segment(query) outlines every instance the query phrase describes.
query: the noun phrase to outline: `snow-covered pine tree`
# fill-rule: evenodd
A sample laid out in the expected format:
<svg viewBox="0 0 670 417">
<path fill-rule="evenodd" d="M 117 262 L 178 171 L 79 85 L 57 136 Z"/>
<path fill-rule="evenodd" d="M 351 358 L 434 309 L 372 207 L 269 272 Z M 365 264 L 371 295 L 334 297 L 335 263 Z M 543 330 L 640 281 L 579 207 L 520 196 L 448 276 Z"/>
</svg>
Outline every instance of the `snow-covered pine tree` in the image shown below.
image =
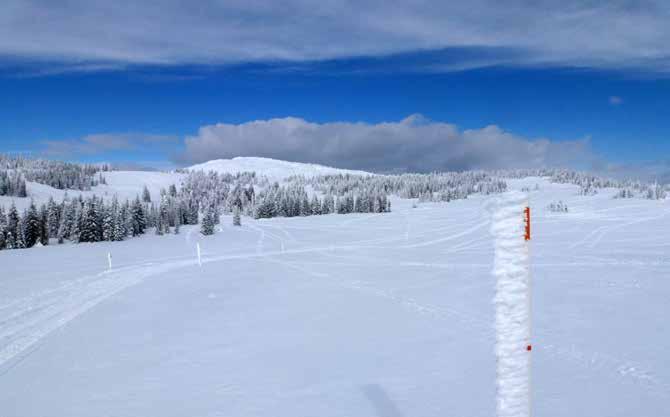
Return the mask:
<svg viewBox="0 0 670 417">
<path fill-rule="evenodd" d="M 237 206 L 235 206 L 233 210 L 233 225 L 236 226 L 241 226 L 241 219 L 240 208 Z"/>
<path fill-rule="evenodd" d="M 102 221 L 101 227 L 102 229 L 102 241 L 110 241 L 113 239 L 114 221 L 115 214 L 112 207 L 103 205 L 99 210 L 101 215 Z"/>
<path fill-rule="evenodd" d="M 312 197 L 310 204 L 311 210 L 311 215 L 321 215 L 322 205 L 315 193 Z"/>
<path fill-rule="evenodd" d="M 39 212 L 39 220 L 40 226 L 39 237 L 38 241 L 44 246 L 48 246 L 50 236 L 48 228 L 48 214 L 47 207 L 43 204 L 41 204 Z"/>
<path fill-rule="evenodd" d="M 22 178 L 20 178 L 18 189 L 17 196 L 20 197 L 24 198 L 27 197 L 27 193 L 26 184 L 25 180 Z"/>
<path fill-rule="evenodd" d="M 0 250 L 6 249 L 7 229 L 7 219 L 6 215 L 2 206 L 0 206 Z"/>
<path fill-rule="evenodd" d="M 8 212 L 7 217 L 6 240 L 6 249 L 14 249 L 19 247 L 18 243 L 20 231 L 20 218 L 18 212 L 14 203 L 12 203 Z"/>
<path fill-rule="evenodd" d="M 50 237 L 56 237 L 58 234 L 58 229 L 60 224 L 61 210 L 61 206 L 58 204 L 56 204 L 52 197 L 50 197 L 47 206 L 47 226 L 48 232 Z"/>
<path fill-rule="evenodd" d="M 84 208 L 80 199 L 76 199 L 72 202 L 74 209 L 74 219 L 72 223 L 71 227 L 69 231 L 69 239 L 74 242 L 79 242 L 80 240 L 81 231 L 83 227 L 84 213 Z"/>
<path fill-rule="evenodd" d="M 216 210 L 211 204 L 207 209 L 203 217 L 200 232 L 204 235 L 210 235 L 214 234 L 215 226 L 215 216 Z"/>
<path fill-rule="evenodd" d="M 31 200 L 31 204 L 24 214 L 23 219 L 23 237 L 24 247 L 29 248 L 35 245 L 39 239 L 41 230 L 40 219 L 37 209 L 35 205 Z"/>
<path fill-rule="evenodd" d="M 94 196 L 86 201 L 83 212 L 80 232 L 78 242 L 97 242 L 102 240 L 102 224 L 98 203 Z"/>
<path fill-rule="evenodd" d="M 150 203 L 151 201 L 151 196 L 149 191 L 146 185 L 144 185 L 142 192 L 142 201 L 146 203 Z"/>
<path fill-rule="evenodd" d="M 170 202 L 168 197 L 166 193 L 161 193 L 161 200 L 159 205 L 158 214 L 159 218 L 156 228 L 157 229 L 156 234 L 170 234 L 170 224 L 171 220 L 170 209 Z"/>
<path fill-rule="evenodd" d="M 162 222 L 162 218 L 159 216 L 157 216 L 154 230 L 154 233 L 159 236 L 163 235 L 165 227 Z"/>
<path fill-rule="evenodd" d="M 124 204 L 120 207 L 114 219 L 114 228 L 112 236 L 112 241 L 121 241 L 125 239 L 129 234 L 129 230 L 128 225 L 132 223 L 132 217 L 130 213 L 130 207 L 127 199 Z"/>
<path fill-rule="evenodd" d="M 312 213 L 312 209 L 310 203 L 306 194 L 303 194 L 300 199 L 301 200 L 300 211 L 300 216 L 310 216 Z"/>
<path fill-rule="evenodd" d="M 147 225 L 144 208 L 138 197 L 134 201 L 131 210 L 132 224 L 132 228 L 131 232 L 132 236 L 137 236 L 144 233 Z"/>
<path fill-rule="evenodd" d="M 17 232 L 16 243 L 16 248 L 18 249 L 22 249 L 26 248 L 25 235 L 24 231 L 25 229 L 25 223 L 24 219 L 26 218 L 24 211 L 24 216 L 20 219 Z"/>
</svg>

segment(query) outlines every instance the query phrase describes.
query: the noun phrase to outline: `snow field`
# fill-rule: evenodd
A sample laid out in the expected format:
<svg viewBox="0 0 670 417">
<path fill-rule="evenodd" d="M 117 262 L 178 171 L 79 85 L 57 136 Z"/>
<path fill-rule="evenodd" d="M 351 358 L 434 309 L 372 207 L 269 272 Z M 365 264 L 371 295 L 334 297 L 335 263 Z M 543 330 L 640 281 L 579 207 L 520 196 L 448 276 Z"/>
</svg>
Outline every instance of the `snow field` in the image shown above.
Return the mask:
<svg viewBox="0 0 670 417">
<path fill-rule="evenodd" d="M 119 243 L 68 245 L 0 252 L 2 267 L 0 286 L 0 403 L 3 416 L 90 415 L 231 416 L 492 416 L 496 414 L 496 361 L 494 249 L 487 197 L 475 197 L 446 204 L 426 203 L 412 209 L 410 201 L 393 200 L 393 213 L 337 215 L 261 220 L 243 218 L 241 228 L 232 227 L 230 217 L 223 217 L 221 231 L 204 239 L 194 227 L 183 227 L 180 235 L 160 236 L 149 235 Z M 529 196 L 533 214 L 532 259 L 533 281 L 533 410 L 539 416 L 603 415 L 620 416 L 663 416 L 670 401 L 668 303 L 670 292 L 667 232 L 670 228 L 670 206 L 667 201 L 615 200 L 606 192 L 592 197 L 577 196 L 575 186 L 549 184 L 541 179 L 510 181 L 512 188 L 540 184 Z M 558 198 L 569 204 L 569 213 L 549 213 L 544 207 Z M 201 243 L 203 266 L 198 268 L 195 247 Z M 107 252 L 112 252 L 115 267 L 107 273 Z"/>
</svg>

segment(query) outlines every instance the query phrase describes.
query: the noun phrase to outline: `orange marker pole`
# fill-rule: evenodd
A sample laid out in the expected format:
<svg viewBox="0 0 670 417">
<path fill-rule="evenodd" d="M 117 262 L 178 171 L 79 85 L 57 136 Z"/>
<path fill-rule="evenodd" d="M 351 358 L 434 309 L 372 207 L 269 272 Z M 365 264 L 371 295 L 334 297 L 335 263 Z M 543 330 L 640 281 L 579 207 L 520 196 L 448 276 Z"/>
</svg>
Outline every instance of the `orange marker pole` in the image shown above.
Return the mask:
<svg viewBox="0 0 670 417">
<path fill-rule="evenodd" d="M 526 347 L 526 350 L 530 356 L 532 350 L 531 336 L 532 318 L 531 310 L 532 308 L 531 293 L 532 295 L 530 273 L 529 271 L 528 278 L 528 287 L 527 301 L 528 305 L 527 308 L 529 320 L 528 343 Z M 531 207 L 527 206 L 524 211 L 525 217 L 525 233 L 524 238 L 527 243 L 531 238 L 531 229 L 530 208 Z M 528 409 L 528 416 L 532 415 L 532 410 L 531 401 L 529 398 Z M 529 371 L 529 387 L 531 384 L 531 375 L 530 370 Z M 531 366 L 530 357 L 529 358 L 529 369 Z"/>
<path fill-rule="evenodd" d="M 531 237 L 531 233 L 530 212 L 530 208 L 526 207 L 524 211 L 525 217 L 525 235 L 524 237 L 526 241 L 529 241 Z"/>
</svg>

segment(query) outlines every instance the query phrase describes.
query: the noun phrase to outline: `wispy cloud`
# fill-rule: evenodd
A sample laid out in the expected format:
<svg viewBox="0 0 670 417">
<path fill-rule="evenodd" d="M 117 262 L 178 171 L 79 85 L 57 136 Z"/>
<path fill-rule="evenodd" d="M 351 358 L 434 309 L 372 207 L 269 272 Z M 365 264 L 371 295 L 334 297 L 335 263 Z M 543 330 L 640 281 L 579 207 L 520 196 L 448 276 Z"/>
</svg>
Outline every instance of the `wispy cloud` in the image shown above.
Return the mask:
<svg viewBox="0 0 670 417">
<path fill-rule="evenodd" d="M 260 156 L 302 162 L 312 162 L 345 168 L 356 168 L 382 172 L 452 170 L 561 166 L 588 167 L 594 157 L 591 152 L 589 139 L 557 142 L 544 138 L 529 139 L 513 134 L 493 125 L 481 129 L 461 130 L 455 125 L 427 120 L 420 115 L 414 115 L 400 121 L 374 124 L 347 122 L 323 123 L 312 123 L 299 118 L 286 118 L 254 121 L 240 124 L 219 124 L 201 127 L 197 135 L 186 138 L 184 151 L 176 156 L 176 161 L 183 164 L 196 163 L 217 158 L 228 158 L 238 156 Z"/>
<path fill-rule="evenodd" d="M 623 104 L 623 100 L 621 97 L 617 96 L 610 96 L 609 99 L 609 104 L 613 106 L 618 106 L 622 104 Z"/>
<path fill-rule="evenodd" d="M 130 154 L 147 153 L 153 153 L 166 154 L 180 144 L 179 138 L 175 136 L 125 133 L 104 133 L 87 135 L 81 138 L 65 140 L 44 140 L 39 143 L 38 153 L 46 157 L 72 159 L 93 156 L 105 156 L 115 152 L 122 152 Z"/>
<path fill-rule="evenodd" d="M 73 0 L 65 2 L 6 0 L 0 15 L 0 57 L 13 60 L 44 61 L 46 74 L 66 68 L 83 71 L 123 68 L 127 65 L 175 65 L 184 64 L 217 65 L 243 62 L 282 61 L 288 63 L 383 55 L 420 51 L 458 49 L 461 53 L 454 60 L 432 66 L 435 71 L 467 69 L 494 65 L 521 66 L 551 65 L 576 67 L 629 69 L 660 73 L 670 73 L 670 3 L 662 0 L 646 0 L 635 2 L 624 0 L 511 1 L 473 0 L 466 2 L 427 1 L 390 3 L 373 0 L 308 2 L 300 0 L 283 2 L 201 1 L 196 8 L 188 2 L 169 0 L 159 4 L 133 1 Z M 483 49 L 489 51 L 484 55 L 462 51 Z"/>
</svg>

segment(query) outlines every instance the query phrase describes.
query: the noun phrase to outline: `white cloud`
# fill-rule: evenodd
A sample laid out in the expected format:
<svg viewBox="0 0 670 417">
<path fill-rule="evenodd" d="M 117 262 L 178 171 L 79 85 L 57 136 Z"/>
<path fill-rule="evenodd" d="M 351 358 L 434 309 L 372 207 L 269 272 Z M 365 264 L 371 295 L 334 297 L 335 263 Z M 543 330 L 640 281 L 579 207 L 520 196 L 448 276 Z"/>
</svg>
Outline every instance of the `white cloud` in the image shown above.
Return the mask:
<svg viewBox="0 0 670 417">
<path fill-rule="evenodd" d="M 312 162 L 345 168 L 363 169 L 377 171 L 421 171 L 558 166 L 588 166 L 592 161 L 589 139 L 556 142 L 541 138 L 532 140 L 507 132 L 496 126 L 489 126 L 481 129 L 459 130 L 455 125 L 430 121 L 419 115 L 414 115 L 400 121 L 374 124 L 345 122 L 323 123 L 312 123 L 299 118 L 285 118 L 255 121 L 239 124 L 219 124 L 201 127 L 197 135 L 185 138 L 185 149 L 177 158 L 179 163 L 191 164 L 218 158 L 229 158 L 237 156 L 260 156 L 300 162 Z"/>
<path fill-rule="evenodd" d="M 127 64 L 220 64 L 260 61 L 306 61 L 358 56 L 374 56 L 412 51 L 448 48 L 483 48 L 489 51 L 485 56 L 461 56 L 459 61 L 432 67 L 435 71 L 495 65 L 561 65 L 577 67 L 630 68 L 662 72 L 670 71 L 670 5 L 666 0 L 537 1 L 519 0 L 500 2 L 494 0 L 389 2 L 370 0 L 359 1 L 325 0 L 321 1 L 293 0 L 282 2 L 240 0 L 187 2 L 172 0 L 160 2 L 81 0 L 58 2 L 43 0 L 5 0 L 0 15 L 0 56 L 17 60 L 42 60 L 65 63 L 75 69 L 120 68 Z"/>
</svg>

